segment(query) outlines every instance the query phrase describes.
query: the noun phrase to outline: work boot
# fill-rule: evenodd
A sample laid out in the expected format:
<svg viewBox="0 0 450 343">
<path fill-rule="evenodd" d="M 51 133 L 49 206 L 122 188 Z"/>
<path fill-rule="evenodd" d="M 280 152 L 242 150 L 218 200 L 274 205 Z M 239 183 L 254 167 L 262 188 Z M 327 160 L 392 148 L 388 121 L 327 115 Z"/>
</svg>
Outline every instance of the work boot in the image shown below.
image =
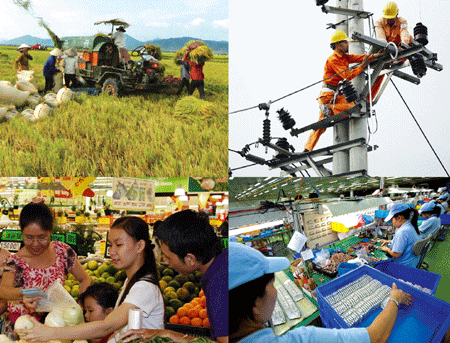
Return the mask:
<svg viewBox="0 0 450 343">
<path fill-rule="evenodd" d="M 329 118 L 332 114 L 332 110 L 325 106 L 325 104 L 319 104 L 319 107 L 321 112 L 324 116 L 325 118 Z"/>
</svg>

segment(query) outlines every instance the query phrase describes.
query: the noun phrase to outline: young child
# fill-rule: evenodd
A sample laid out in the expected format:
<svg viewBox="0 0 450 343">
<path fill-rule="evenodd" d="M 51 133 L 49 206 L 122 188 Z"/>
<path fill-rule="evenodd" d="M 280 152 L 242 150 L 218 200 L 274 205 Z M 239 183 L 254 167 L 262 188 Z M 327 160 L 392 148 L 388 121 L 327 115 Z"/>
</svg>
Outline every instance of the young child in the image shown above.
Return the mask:
<svg viewBox="0 0 450 343">
<path fill-rule="evenodd" d="M 89 286 L 84 293 L 81 294 L 79 300 L 80 304 L 83 308 L 86 322 L 104 320 L 108 314 L 113 311 L 118 297 L 118 292 L 110 283 L 97 283 Z M 91 343 L 106 343 L 113 332 L 107 336 L 99 339 L 91 339 Z"/>
</svg>

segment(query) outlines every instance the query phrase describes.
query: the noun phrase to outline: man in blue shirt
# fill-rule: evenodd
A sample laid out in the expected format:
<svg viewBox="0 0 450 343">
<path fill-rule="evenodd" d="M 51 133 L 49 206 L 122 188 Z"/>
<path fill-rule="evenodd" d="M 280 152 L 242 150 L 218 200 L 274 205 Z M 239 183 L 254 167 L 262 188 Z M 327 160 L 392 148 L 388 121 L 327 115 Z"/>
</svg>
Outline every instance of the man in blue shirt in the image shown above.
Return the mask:
<svg viewBox="0 0 450 343">
<path fill-rule="evenodd" d="M 228 249 L 222 249 L 220 241 L 209 223 L 209 219 L 204 217 L 198 213 L 190 210 L 185 210 L 173 214 L 161 223 L 154 234 L 161 249 L 162 257 L 171 267 L 181 274 L 188 274 L 199 270 L 203 275 L 201 283 L 206 299 L 207 313 L 211 329 L 211 338 L 215 341 L 221 343 L 228 342 Z M 171 337 L 178 333 L 170 333 Z"/>
</svg>

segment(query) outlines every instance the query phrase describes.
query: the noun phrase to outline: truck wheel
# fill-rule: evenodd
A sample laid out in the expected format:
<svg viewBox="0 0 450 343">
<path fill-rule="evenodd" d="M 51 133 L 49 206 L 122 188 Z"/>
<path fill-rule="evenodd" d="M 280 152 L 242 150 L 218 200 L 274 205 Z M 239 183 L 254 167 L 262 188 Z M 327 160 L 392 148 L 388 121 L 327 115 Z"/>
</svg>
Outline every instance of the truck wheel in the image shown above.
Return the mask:
<svg viewBox="0 0 450 343">
<path fill-rule="evenodd" d="M 120 88 L 117 79 L 113 78 L 108 78 L 103 84 L 102 88 L 102 92 L 103 92 L 109 95 L 115 96 L 119 96 L 120 94 Z"/>
</svg>

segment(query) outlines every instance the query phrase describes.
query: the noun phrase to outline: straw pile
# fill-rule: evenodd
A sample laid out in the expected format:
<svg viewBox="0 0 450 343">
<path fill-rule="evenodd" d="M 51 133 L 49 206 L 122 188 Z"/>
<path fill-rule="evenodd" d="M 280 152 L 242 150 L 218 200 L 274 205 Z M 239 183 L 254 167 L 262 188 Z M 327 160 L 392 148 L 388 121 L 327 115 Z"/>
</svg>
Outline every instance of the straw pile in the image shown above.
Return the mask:
<svg viewBox="0 0 450 343">
<path fill-rule="evenodd" d="M 176 103 L 174 113 L 175 116 L 187 119 L 204 119 L 213 116 L 217 114 L 219 110 L 216 104 L 208 101 L 201 100 L 193 96 L 189 96 L 181 99 Z"/>
<path fill-rule="evenodd" d="M 145 47 L 149 54 L 153 56 L 155 58 L 159 60 L 163 59 L 162 58 L 162 52 L 160 46 L 153 45 L 151 44 L 146 44 Z"/>
</svg>

